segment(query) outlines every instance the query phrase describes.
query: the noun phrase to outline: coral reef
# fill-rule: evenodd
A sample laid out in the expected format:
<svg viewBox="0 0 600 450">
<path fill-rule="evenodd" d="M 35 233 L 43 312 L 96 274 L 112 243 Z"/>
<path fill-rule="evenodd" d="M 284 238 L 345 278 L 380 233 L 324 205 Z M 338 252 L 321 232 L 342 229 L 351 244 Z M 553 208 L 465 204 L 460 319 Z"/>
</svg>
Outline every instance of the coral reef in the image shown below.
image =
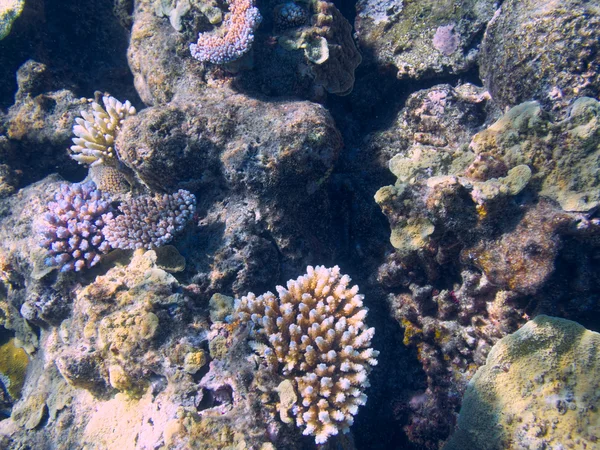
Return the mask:
<svg viewBox="0 0 600 450">
<path fill-rule="evenodd" d="M 102 99 L 104 108 L 93 100 L 91 104 L 92 113 L 81 111 L 81 118 L 75 118 L 76 124 L 73 128 L 73 132 L 77 137 L 73 139 L 73 144 L 70 148 L 72 158 L 81 164 L 94 166 L 98 164 L 115 165 L 117 157 L 114 147 L 115 138 L 121 127 L 123 120 L 127 117 L 136 114 L 136 110 L 129 101 L 122 103 L 113 97 L 104 95 Z"/>
<path fill-rule="evenodd" d="M 380 0 L 360 0 L 357 4 L 357 14 L 355 22 L 359 45 L 368 55 L 366 63 L 370 65 L 375 64 L 382 66 L 392 65 L 396 68 L 398 78 L 430 78 L 437 75 L 457 74 L 468 70 L 473 67 L 477 59 L 477 39 L 494 13 L 497 3 L 491 0 L 431 1 L 409 1 L 395 0 L 391 2 L 384 2 Z"/>
<path fill-rule="evenodd" d="M 391 243 L 396 250 L 379 269 L 378 279 L 391 290 L 389 300 L 393 314 L 404 328 L 406 345 L 415 347 L 427 378 L 427 389 L 409 405 L 411 411 L 406 428 L 409 438 L 417 444 L 434 447 L 451 433 L 455 420 L 452 410 L 458 407 L 468 381 L 496 341 L 520 326 L 533 311 L 557 312 L 557 305 L 574 294 L 568 283 L 562 284 L 559 268 L 568 254 L 560 250 L 573 244 L 572 239 L 590 244 L 590 257 L 596 250 L 600 223 L 593 213 L 597 205 L 598 183 L 590 173 L 590 167 L 597 167 L 597 144 L 596 99 L 582 98 L 574 102 L 565 120 L 558 120 L 532 101 L 515 107 L 486 129 L 474 135 L 468 145 L 469 122 L 455 123 L 456 106 L 442 103 L 437 93 L 432 103 L 429 90 L 415 97 L 429 101 L 410 103 L 401 116 L 409 120 L 417 111 L 435 111 L 435 123 L 444 125 L 425 143 L 405 141 L 388 165 L 398 180 L 395 185 L 382 188 L 374 196 L 391 225 Z M 584 304 L 597 282 L 593 278 L 580 294 L 581 307 L 574 317 L 586 317 Z M 451 125 L 459 130 L 451 141 L 444 135 Z M 543 300 L 548 291 L 552 292 L 555 304 Z M 381 136 L 375 136 L 374 144 L 386 143 Z M 416 125 L 425 130 L 428 122 L 421 120 Z M 583 270 L 585 257 L 575 263 Z M 414 133 L 410 122 L 406 134 Z"/>
<path fill-rule="evenodd" d="M 341 276 L 339 266 L 328 269 L 323 266 L 309 267 L 306 275 L 289 281 L 286 288 L 277 286 L 278 298 L 269 292 L 258 297 L 251 293 L 236 302 L 235 313 L 242 323 L 251 323 L 250 335 L 254 340 L 251 345 L 263 359 L 270 370 L 281 374 L 291 390 L 300 394 L 298 400 L 288 402 L 281 400 L 280 413 L 283 421 L 291 421 L 286 415 L 290 408 L 297 425 L 302 428 L 305 435 L 314 435 L 316 444 L 321 444 L 340 431 L 347 432 L 353 422 L 359 406 L 367 403 L 364 388 L 368 387 L 368 375 L 379 353 L 369 347 L 375 329 L 366 327 L 364 322 L 367 312 L 357 286 L 349 288 L 350 278 L 346 275 Z M 280 383 L 280 392 L 285 388 Z"/>
<path fill-rule="evenodd" d="M 481 47 L 480 60 L 480 72 L 486 87 L 496 102 L 503 107 L 511 107 L 528 100 L 538 100 L 546 106 L 562 107 L 581 96 L 599 97 L 600 91 L 600 31 L 600 8 L 597 4 L 579 0 L 570 0 L 559 3 L 540 0 L 510 0 L 504 2 L 487 27 Z M 513 83 L 515 79 L 527 79 L 528 83 Z M 577 55 L 573 58 L 562 58 L 565 53 Z"/>
<path fill-rule="evenodd" d="M 563 448 L 584 449 L 597 446 L 599 415 L 597 406 L 600 381 L 599 377 L 600 361 L 597 355 L 597 349 L 600 344 L 600 334 L 590 331 L 575 322 L 541 315 L 526 324 L 516 332 L 503 338 L 491 349 L 485 364 L 477 372 L 470 382 L 464 398 L 456 432 L 444 448 L 446 450 L 473 448 L 488 450 L 531 448 Z"/>
<path fill-rule="evenodd" d="M 409 96 L 403 109 L 398 113 L 393 122 L 387 129 L 369 135 L 366 146 L 369 151 L 375 153 L 378 163 L 387 169 L 392 158 L 398 155 L 407 155 L 411 147 L 416 144 L 426 147 L 444 148 L 446 154 L 453 154 L 469 143 L 473 135 L 480 130 L 488 116 L 489 102 L 489 95 L 485 90 L 470 83 L 464 83 L 454 87 L 446 84 L 438 85 L 414 93 Z M 423 171 L 427 171 L 427 165 L 423 165 Z"/>
<path fill-rule="evenodd" d="M 184 189 L 177 192 L 169 195 L 142 195 L 122 202 L 118 208 L 121 214 L 115 214 L 109 213 L 103 217 L 104 223 L 102 233 L 107 242 L 112 248 L 133 249 L 144 248 L 148 249 L 165 245 L 173 239 L 174 235 L 180 232 L 195 213 L 196 201 L 195 196 Z"/>
<path fill-rule="evenodd" d="M 542 338 L 549 359 L 527 366 L 525 352 L 538 356 L 533 346 L 489 364 L 503 398 L 472 395 L 470 381 L 500 340 L 540 314 L 572 319 L 598 332 L 600 277 L 598 42 L 598 7 L 593 1 L 361 0 L 353 3 L 318 0 L 116 0 L 112 1 L 30 0 L 0 46 L 0 338 L 15 365 L 0 368 L 0 448 L 180 449 L 441 449 L 460 421 L 481 423 L 492 414 L 483 431 L 461 424 L 455 438 L 476 440 L 458 447 L 558 447 L 561 433 L 569 445 L 596 446 L 595 394 L 582 393 L 580 368 L 554 358 L 578 339 L 552 332 Z M 95 201 L 105 212 L 87 224 L 67 226 Z M 88 266 L 82 246 L 90 246 L 92 224 L 100 241 Z M 475 420 L 466 419 L 472 400 L 490 400 Z M 361 292 L 333 265 L 344 266 Z M 533 374 L 546 363 L 553 364 L 540 379 Z M 70 199 L 53 199 L 66 189 Z"/>
<path fill-rule="evenodd" d="M 254 32 L 261 22 L 262 18 L 259 11 L 254 5 L 253 0 L 229 0 L 229 14 L 226 18 L 222 26 L 225 31 L 220 36 L 210 33 L 201 33 L 199 34 L 197 43 L 190 45 L 190 51 L 193 57 L 202 62 L 210 62 L 216 64 L 225 64 L 236 60 L 249 51 L 254 40 Z"/>
<path fill-rule="evenodd" d="M 61 185 L 60 192 L 56 193 L 53 201 L 48 203 L 48 209 L 39 225 L 40 245 L 48 250 L 49 258 L 46 264 L 60 266 L 62 271 L 79 271 L 96 265 L 100 260 L 100 256 L 109 250 L 109 242 L 103 237 L 102 230 L 106 221 L 112 217 L 109 200 L 97 189 L 94 183 L 88 182 L 83 184 Z"/>
</svg>

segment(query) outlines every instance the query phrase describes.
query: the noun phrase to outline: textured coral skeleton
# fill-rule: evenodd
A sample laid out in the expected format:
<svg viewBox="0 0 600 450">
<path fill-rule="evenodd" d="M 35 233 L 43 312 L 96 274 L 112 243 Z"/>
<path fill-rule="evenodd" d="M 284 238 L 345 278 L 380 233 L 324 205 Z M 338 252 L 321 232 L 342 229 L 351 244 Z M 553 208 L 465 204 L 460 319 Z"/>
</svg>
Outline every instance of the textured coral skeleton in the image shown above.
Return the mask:
<svg viewBox="0 0 600 450">
<path fill-rule="evenodd" d="M 262 19 L 258 9 L 254 5 L 253 0 L 230 0 L 229 3 L 230 12 L 220 30 L 214 33 L 200 33 L 196 44 L 191 44 L 190 49 L 192 56 L 202 62 L 208 62 L 216 64 L 223 64 L 231 62 L 239 58 L 244 54 L 249 51 L 254 39 L 254 32 L 258 27 Z"/>
<path fill-rule="evenodd" d="M 300 400 L 291 407 L 297 426 L 303 428 L 304 435 L 314 435 L 317 444 L 326 442 L 330 436 L 348 431 L 360 406 L 366 403 L 367 397 L 363 390 L 369 386 L 368 375 L 372 366 L 376 365 L 379 352 L 370 347 L 375 328 L 367 328 L 365 321 L 368 309 L 363 306 L 363 296 L 358 293 L 358 286 L 348 287 L 351 280 L 348 275 L 341 275 L 339 267 L 308 266 L 307 274 L 287 282 L 287 287 L 277 286 L 278 297 L 269 292 L 257 297 L 251 293 L 236 301 L 236 314 L 241 321 L 251 324 L 250 336 L 254 339 L 250 345 L 263 359 L 269 369 L 290 381 L 299 395 Z"/>
<path fill-rule="evenodd" d="M 96 102 L 92 102 L 92 112 L 81 111 L 81 118 L 76 118 L 76 124 L 73 128 L 73 132 L 77 137 L 72 139 L 74 144 L 70 148 L 72 158 L 81 164 L 89 165 L 106 164 L 114 164 L 117 160 L 114 144 L 116 135 L 119 130 L 124 119 L 128 116 L 136 114 L 136 110 L 129 101 L 122 103 L 111 96 L 103 96 L 104 108 Z"/>
</svg>

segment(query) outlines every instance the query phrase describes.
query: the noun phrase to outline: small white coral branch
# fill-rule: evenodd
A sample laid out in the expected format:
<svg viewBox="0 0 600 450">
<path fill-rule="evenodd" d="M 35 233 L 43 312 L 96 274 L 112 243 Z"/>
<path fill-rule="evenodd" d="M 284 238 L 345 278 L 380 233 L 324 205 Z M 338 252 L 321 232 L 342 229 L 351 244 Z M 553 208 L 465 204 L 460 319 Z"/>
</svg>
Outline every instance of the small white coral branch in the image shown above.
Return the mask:
<svg viewBox="0 0 600 450">
<path fill-rule="evenodd" d="M 74 145 L 70 147 L 72 158 L 81 164 L 93 166 L 99 164 L 113 164 L 117 158 L 114 148 L 114 141 L 124 119 L 128 116 L 136 114 L 136 110 L 129 101 L 122 103 L 111 96 L 103 96 L 104 108 L 96 102 L 92 102 L 92 113 L 81 111 L 82 118 L 76 118 L 76 124 L 73 128 L 73 132 L 77 137 L 72 139 Z"/>
<path fill-rule="evenodd" d="M 236 312 L 240 320 L 252 324 L 253 349 L 263 358 L 269 368 L 291 381 L 298 394 L 298 402 L 292 409 L 297 425 L 302 428 L 305 435 L 314 435 L 317 445 L 326 442 L 330 436 L 349 430 L 360 405 L 365 405 L 367 398 L 363 390 L 369 386 L 368 375 L 372 366 L 376 365 L 379 352 L 370 348 L 375 329 L 366 327 L 364 322 L 368 310 L 363 305 L 363 296 L 359 294 L 357 285 L 349 288 L 350 276 L 340 274 L 339 267 L 309 266 L 305 275 L 287 283 L 287 288 L 277 286 L 278 297 L 269 292 L 258 297 L 251 293 L 236 301 Z"/>
</svg>

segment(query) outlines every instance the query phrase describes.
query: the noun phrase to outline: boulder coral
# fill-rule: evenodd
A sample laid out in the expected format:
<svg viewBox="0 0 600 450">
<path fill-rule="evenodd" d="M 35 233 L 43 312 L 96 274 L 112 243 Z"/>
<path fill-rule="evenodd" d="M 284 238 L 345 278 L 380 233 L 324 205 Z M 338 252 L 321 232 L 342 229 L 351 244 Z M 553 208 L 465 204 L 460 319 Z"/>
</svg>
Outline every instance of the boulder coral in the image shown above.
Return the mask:
<svg viewBox="0 0 600 450">
<path fill-rule="evenodd" d="M 480 368 L 470 382 L 465 394 L 456 432 L 443 450 L 456 450 L 470 448 L 485 450 L 507 450 L 527 448 L 562 448 L 583 449 L 596 448 L 599 437 L 600 415 L 597 407 L 600 390 L 600 359 L 597 352 L 600 345 L 600 334 L 590 331 L 573 321 L 540 315 L 517 331 L 496 343 L 489 353 L 485 365 Z"/>
<path fill-rule="evenodd" d="M 481 77 L 495 102 L 502 107 L 511 107 L 530 100 L 537 100 L 547 107 L 551 105 L 560 108 L 567 106 L 575 99 L 582 96 L 598 97 L 600 93 L 600 7 L 597 3 L 582 0 L 549 1 L 543 0 L 508 0 L 503 2 L 500 8 L 488 25 L 481 46 L 479 61 Z M 527 80 L 527 83 L 515 83 L 514 80 Z"/>
</svg>

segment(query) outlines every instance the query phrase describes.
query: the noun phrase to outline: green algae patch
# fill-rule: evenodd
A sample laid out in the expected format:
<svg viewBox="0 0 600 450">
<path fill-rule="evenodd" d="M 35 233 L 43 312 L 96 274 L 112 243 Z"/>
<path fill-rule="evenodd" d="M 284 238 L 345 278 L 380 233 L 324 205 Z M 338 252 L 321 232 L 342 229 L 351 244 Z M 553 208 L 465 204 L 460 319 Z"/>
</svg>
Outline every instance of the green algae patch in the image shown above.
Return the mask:
<svg viewBox="0 0 600 450">
<path fill-rule="evenodd" d="M 0 380 L 4 385 L 11 398 L 15 400 L 19 398 L 24 384 L 26 371 L 29 360 L 27 354 L 22 348 L 18 348 L 15 344 L 15 338 L 12 338 L 0 346 Z"/>
</svg>

